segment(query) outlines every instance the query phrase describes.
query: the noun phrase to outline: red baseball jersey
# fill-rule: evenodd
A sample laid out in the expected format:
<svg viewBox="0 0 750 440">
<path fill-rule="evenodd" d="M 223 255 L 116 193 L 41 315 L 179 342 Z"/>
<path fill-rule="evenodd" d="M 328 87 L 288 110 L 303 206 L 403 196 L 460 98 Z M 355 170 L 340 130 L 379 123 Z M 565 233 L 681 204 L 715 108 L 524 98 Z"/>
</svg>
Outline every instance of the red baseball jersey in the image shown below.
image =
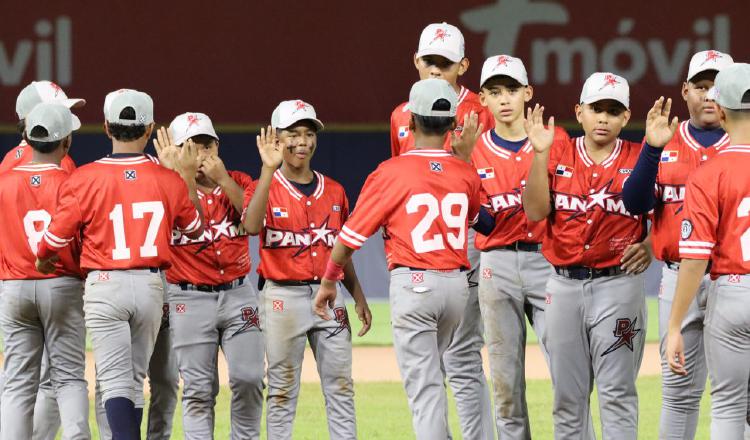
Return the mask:
<svg viewBox="0 0 750 440">
<path fill-rule="evenodd" d="M 535 151 L 528 140 L 517 153 L 496 144 L 492 139 L 491 130 L 487 130 L 478 140 L 472 154 L 472 163 L 476 168 L 482 184 L 481 195 L 482 205 L 495 215 L 495 227 L 489 236 L 476 233 L 475 245 L 479 250 L 487 250 L 521 241 L 532 243 L 541 243 L 546 221 L 534 222 L 528 221 L 522 206 L 521 195 L 526 183 Z M 560 127 L 556 127 L 555 136 L 558 142 L 569 140 L 567 133 Z"/>
<path fill-rule="evenodd" d="M 443 150 L 415 149 L 383 162 L 368 178 L 359 197 L 356 208 L 343 227 L 339 237 L 343 244 L 353 249 L 359 249 L 367 238 L 382 226 L 385 245 L 385 252 L 389 270 L 399 266 L 427 269 L 453 269 L 470 267 L 467 256 L 467 228 L 476 222 L 480 206 L 480 180 L 474 167 Z"/>
<path fill-rule="evenodd" d="M 32 161 L 33 149 L 23 140 L 18 146 L 10 150 L 4 157 L 0 165 L 0 173 L 7 171 L 16 167 L 30 163 Z M 61 165 L 63 169 L 69 173 L 71 173 L 76 169 L 76 165 L 69 155 L 66 155 L 62 160 Z"/>
<path fill-rule="evenodd" d="M 390 121 L 391 143 L 392 156 L 394 157 L 414 149 L 414 138 L 409 129 L 411 114 L 407 106 L 408 102 L 400 104 L 392 113 Z M 477 113 L 479 117 L 479 123 L 483 124 L 485 128 L 494 127 L 494 117 L 488 109 L 480 104 L 478 95 L 461 86 L 457 109 L 456 120 L 457 126 L 455 131 L 460 132 L 463 127 L 464 116 L 473 111 Z M 444 147 L 446 151 L 452 152 L 450 134 L 447 134 Z"/>
<path fill-rule="evenodd" d="M 36 270 L 35 263 L 38 246 L 55 212 L 60 187 L 69 176 L 68 172 L 53 164 L 31 164 L 17 167 L 0 175 L 0 216 L 0 222 L 3 226 L 4 236 L 0 243 L 0 279 L 10 280 L 27 279 L 42 279 L 63 276 L 81 277 L 78 261 L 79 243 L 77 239 L 72 240 L 71 244 L 59 253 L 60 260 L 56 265 L 56 271 L 48 276 Z"/>
<path fill-rule="evenodd" d="M 708 159 L 714 156 L 719 149 L 729 144 L 729 137 L 725 134 L 715 145 L 708 147 L 704 147 L 693 138 L 688 129 L 689 121 L 684 121 L 679 126 L 678 130 L 672 139 L 663 149 L 659 163 L 656 183 L 657 203 L 654 209 L 651 234 L 654 253 L 655 257 L 663 261 L 679 262 L 679 250 L 678 243 L 686 183 L 690 174 Z"/>
<path fill-rule="evenodd" d="M 750 145 L 731 145 L 721 149 L 715 157 L 693 172 L 688 180 L 684 208 L 684 218 L 681 225 L 679 248 L 680 257 L 684 259 L 711 259 L 711 277 L 714 279 L 721 275 L 750 274 L 750 173 L 746 172 L 750 167 Z"/>
<path fill-rule="evenodd" d="M 549 161 L 549 175 L 552 211 L 549 217 L 543 241 L 543 254 L 550 263 L 556 266 L 582 266 L 601 268 L 619 265 L 623 252 L 628 245 L 642 241 L 645 236 L 645 218 L 632 215 L 626 210 L 621 197 L 623 184 L 636 164 L 641 148 L 640 144 L 618 139 L 612 153 L 599 164 L 594 163 L 586 151 L 583 136 L 566 141 L 554 142 Z"/>
<path fill-rule="evenodd" d="M 205 229 L 202 236 L 194 240 L 178 230 L 172 231 L 172 266 L 166 273 L 168 281 L 174 284 L 184 282 L 196 285 L 216 285 L 226 283 L 246 275 L 251 269 L 248 235 L 241 223 L 241 212 L 236 210 L 227 196 L 218 185 L 212 192 L 207 193 L 197 190 L 204 216 L 203 222 Z M 250 176 L 238 171 L 229 171 L 230 175 L 237 184 L 244 189 L 246 199 L 252 196 L 255 184 Z"/>
<path fill-rule="evenodd" d="M 56 211 L 39 247 L 38 256 L 44 260 L 57 253 L 81 232 L 82 236 L 81 268 L 85 271 L 96 270 L 121 270 L 150 267 L 169 268 L 171 259 L 170 244 L 173 226 L 187 234 L 200 230 L 202 223 L 198 213 L 189 198 L 187 187 L 178 174 L 157 164 L 155 160 L 145 155 L 112 155 L 78 168 L 62 186 Z"/>
<path fill-rule="evenodd" d="M 340 231 L 349 214 L 348 200 L 343 187 L 336 181 L 316 171 L 317 187 L 309 197 L 300 192 L 278 169 L 274 174 L 270 189 L 264 224 L 260 234 L 260 262 L 258 273 L 266 279 L 278 281 L 296 281 L 319 280 L 324 274 L 331 250 Z"/>
</svg>

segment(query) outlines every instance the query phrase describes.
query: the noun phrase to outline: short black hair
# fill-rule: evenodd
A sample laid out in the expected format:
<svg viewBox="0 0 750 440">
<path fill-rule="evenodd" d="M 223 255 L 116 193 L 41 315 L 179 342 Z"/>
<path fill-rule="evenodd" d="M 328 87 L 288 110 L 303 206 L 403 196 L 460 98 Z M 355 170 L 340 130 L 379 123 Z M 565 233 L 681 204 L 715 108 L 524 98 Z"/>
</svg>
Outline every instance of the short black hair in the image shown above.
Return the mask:
<svg viewBox="0 0 750 440">
<path fill-rule="evenodd" d="M 290 131 L 302 126 L 306 127 L 316 133 L 318 132 L 318 128 L 317 124 L 313 121 L 309 119 L 302 119 L 287 127 L 278 129 L 278 131 Z"/>
<path fill-rule="evenodd" d="M 489 90 L 493 87 L 498 86 L 502 86 L 519 89 L 523 87 L 526 87 L 517 80 L 507 75 L 497 75 L 487 79 L 481 86 L 480 88 L 484 90 Z"/>
<path fill-rule="evenodd" d="M 17 130 L 19 134 L 23 136 L 25 131 L 25 119 L 20 119 L 17 123 Z"/>
<path fill-rule="evenodd" d="M 56 141 L 46 142 L 32 140 L 25 136 L 25 139 L 27 142 L 34 150 L 44 154 L 50 153 L 56 150 L 60 145 L 64 139 Z M 41 126 L 36 126 L 31 129 L 29 136 L 34 137 L 46 137 L 49 135 L 48 130 Z"/>
<path fill-rule="evenodd" d="M 217 139 L 212 136 L 204 134 L 199 134 L 201 135 L 196 135 L 191 137 L 190 139 L 196 144 L 198 144 L 206 146 L 210 144 L 214 141 L 218 141 Z"/>
<path fill-rule="evenodd" d="M 108 123 L 109 131 L 113 138 L 122 142 L 131 142 L 141 138 L 146 132 L 146 124 L 127 125 L 114 123 Z M 125 107 L 121 112 L 118 119 L 127 120 L 136 120 L 135 108 L 131 107 Z"/>
<path fill-rule="evenodd" d="M 455 121 L 455 117 L 449 116 L 426 116 L 411 114 L 415 125 L 420 131 L 427 135 L 444 135 L 449 131 L 454 128 Z M 450 111 L 451 105 L 449 101 L 445 99 L 439 99 L 433 105 L 432 110 L 439 111 Z"/>
<path fill-rule="evenodd" d="M 716 70 L 711 69 L 705 70 L 700 72 L 696 74 L 687 81 L 694 84 L 695 84 L 701 81 L 706 80 L 715 81 L 716 75 L 717 77 L 718 71 Z"/>
</svg>

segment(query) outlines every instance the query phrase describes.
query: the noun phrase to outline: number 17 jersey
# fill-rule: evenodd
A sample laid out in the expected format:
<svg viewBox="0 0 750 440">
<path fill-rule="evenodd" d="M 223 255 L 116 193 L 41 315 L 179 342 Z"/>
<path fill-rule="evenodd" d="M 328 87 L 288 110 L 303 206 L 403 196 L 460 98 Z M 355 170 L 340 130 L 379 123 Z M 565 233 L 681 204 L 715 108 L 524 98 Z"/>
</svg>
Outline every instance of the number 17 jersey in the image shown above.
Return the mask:
<svg viewBox="0 0 750 440">
<path fill-rule="evenodd" d="M 415 149 L 382 163 L 368 178 L 358 199 L 355 210 L 342 228 L 338 238 L 348 247 L 358 250 L 367 238 L 382 226 L 387 261 L 389 270 L 399 266 L 427 269 L 446 269 L 468 268 L 467 247 L 467 228 L 476 222 L 480 206 L 480 179 L 472 166 L 443 150 Z"/>
</svg>

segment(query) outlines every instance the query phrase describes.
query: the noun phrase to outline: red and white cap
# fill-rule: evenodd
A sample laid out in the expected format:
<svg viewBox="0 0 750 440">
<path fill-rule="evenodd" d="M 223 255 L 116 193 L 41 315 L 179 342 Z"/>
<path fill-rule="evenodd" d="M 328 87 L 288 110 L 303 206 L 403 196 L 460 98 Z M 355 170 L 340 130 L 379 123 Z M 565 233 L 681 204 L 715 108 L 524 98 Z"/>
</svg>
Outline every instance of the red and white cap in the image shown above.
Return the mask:
<svg viewBox="0 0 750 440">
<path fill-rule="evenodd" d="M 507 76 L 515 80 L 524 86 L 528 86 L 528 78 L 526 69 L 521 59 L 506 55 L 497 55 L 486 59 L 483 65 L 481 73 L 480 88 L 489 79 L 496 76 Z"/>
<path fill-rule="evenodd" d="M 278 129 L 284 129 L 289 127 L 302 120 L 309 120 L 315 124 L 318 130 L 323 130 L 324 126 L 322 122 L 317 117 L 315 110 L 312 105 L 301 100 L 297 99 L 293 100 L 282 101 L 273 111 L 271 119 L 271 126 Z"/>
<path fill-rule="evenodd" d="M 688 72 L 686 81 L 690 81 L 695 76 L 700 73 L 709 70 L 720 71 L 724 68 L 733 64 L 734 63 L 733 59 L 730 55 L 714 50 L 708 50 L 699 52 L 693 55 L 689 64 Z"/>
<path fill-rule="evenodd" d="M 62 88 L 54 82 L 44 80 L 42 81 L 34 81 L 27 85 L 19 94 L 16 101 L 16 110 L 19 120 L 25 119 L 25 118 L 37 104 L 43 103 L 60 103 L 69 108 L 76 108 L 84 106 L 87 102 L 83 99 L 69 99 Z"/>
<path fill-rule="evenodd" d="M 437 55 L 442 56 L 455 63 L 459 62 L 464 58 L 465 48 L 464 38 L 461 32 L 457 27 L 444 22 L 431 24 L 422 31 L 416 56 L 419 57 L 430 55 Z"/>
<path fill-rule="evenodd" d="M 217 140 L 219 139 L 216 133 L 209 117 L 205 113 L 189 112 L 176 116 L 169 126 L 174 143 L 180 145 L 190 138 L 200 135 L 207 135 Z"/>
<path fill-rule="evenodd" d="M 580 103 L 587 104 L 593 103 L 598 101 L 611 99 L 621 103 L 627 108 L 629 108 L 629 86 L 626 79 L 618 75 L 607 72 L 597 72 L 590 75 L 584 84 L 580 98 Z"/>
</svg>

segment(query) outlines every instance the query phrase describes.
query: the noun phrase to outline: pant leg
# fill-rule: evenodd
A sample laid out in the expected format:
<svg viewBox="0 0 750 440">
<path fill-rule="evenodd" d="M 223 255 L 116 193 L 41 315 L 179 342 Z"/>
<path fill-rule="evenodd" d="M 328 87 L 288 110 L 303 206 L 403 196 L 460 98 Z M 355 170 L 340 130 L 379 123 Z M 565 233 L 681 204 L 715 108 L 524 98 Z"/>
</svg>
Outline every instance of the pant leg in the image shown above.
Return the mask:
<svg viewBox="0 0 750 440">
<path fill-rule="evenodd" d="M 59 411 L 54 389 L 50 379 L 49 368 L 49 358 L 46 350 L 44 350 L 42 358 L 39 390 L 37 394 L 34 410 L 34 416 L 32 440 L 54 440 L 60 427 L 60 418 Z"/>
<path fill-rule="evenodd" d="M 218 352 L 220 333 L 217 327 L 218 293 L 183 290 L 177 285 L 169 285 L 170 313 L 170 327 L 174 350 L 183 384 L 182 404 L 183 408 L 183 431 L 185 440 L 204 440 L 213 438 L 213 415 L 217 390 L 214 386 L 215 376 L 217 369 Z"/>
<path fill-rule="evenodd" d="M 709 297 L 705 331 L 706 353 L 711 383 L 711 439 L 743 440 L 746 422 L 748 399 L 748 385 L 750 381 L 750 306 L 747 301 L 750 294 L 750 276 L 742 275 L 740 282 L 731 283 L 728 276 L 719 277 L 716 281 L 712 293 Z"/>
<path fill-rule="evenodd" d="M 263 335 L 261 331 L 257 289 L 250 283 L 246 281 L 241 287 L 219 293 L 219 319 L 221 331 L 221 346 L 228 365 L 229 385 L 232 394 L 231 401 L 231 432 L 230 436 L 231 440 L 260 439 L 263 395 L 264 361 L 265 356 Z"/>
<path fill-rule="evenodd" d="M 38 285 L 45 288 L 38 289 L 37 300 L 41 318 L 44 326 L 45 344 L 50 363 L 50 379 L 53 386 L 59 407 L 63 439 L 89 439 L 91 435 L 88 422 L 89 404 L 87 382 L 85 378 L 85 329 L 83 313 L 83 288 L 81 280 L 69 277 L 61 277 L 52 279 L 38 281 Z"/>
<path fill-rule="evenodd" d="M 95 386 L 95 394 L 94 398 L 95 416 L 97 426 L 100 440 L 111 440 L 113 436 L 109 426 L 102 396 L 101 388 L 97 379 Z"/>
<path fill-rule="evenodd" d="M 33 411 L 39 384 L 42 349 L 44 342 L 42 324 L 40 320 L 36 303 L 36 280 L 8 280 L 3 283 L 1 296 L 0 319 L 4 335 L 4 371 L 6 380 L 0 405 L 0 423 L 2 427 L 0 440 L 14 440 L 31 438 L 33 429 Z"/>
<path fill-rule="evenodd" d="M 332 312 L 328 312 L 335 318 L 327 322 L 318 317 L 311 315 L 313 322 L 313 328 L 308 334 L 311 348 L 315 357 L 317 367 L 325 400 L 329 434 L 331 439 L 356 439 L 357 435 L 354 399 L 354 388 L 352 376 L 352 341 L 351 328 L 344 299 L 343 291 L 338 293 Z M 312 299 L 317 292 L 315 288 L 310 288 L 310 309 L 312 312 Z"/>
<path fill-rule="evenodd" d="M 638 401 L 636 381 L 643 354 L 647 324 L 646 316 L 644 275 L 623 275 L 599 278 L 586 283 L 586 296 L 591 305 L 587 307 L 589 324 L 590 351 L 598 393 L 602 427 L 602 436 L 604 440 L 633 440 L 637 439 L 638 417 Z"/>
<path fill-rule="evenodd" d="M 447 398 L 445 390 L 445 372 L 442 362 L 442 356 L 449 345 L 462 314 L 468 297 L 468 283 L 463 273 L 412 272 L 405 268 L 397 268 L 391 272 L 390 295 L 394 347 L 412 415 L 413 426 L 417 440 L 439 440 L 452 438 L 447 420 Z"/>
<path fill-rule="evenodd" d="M 472 270 L 467 273 L 469 280 L 469 297 L 461 320 L 443 359 L 449 383 L 455 399 L 462 435 L 465 440 L 474 440 L 495 439 L 491 403 L 485 373 L 483 369 L 481 350 L 485 343 L 484 338 L 482 318 L 478 296 L 478 279 L 480 252 L 474 246 L 475 231 L 469 228 L 468 241 L 468 254 Z"/>
<path fill-rule="evenodd" d="M 697 427 L 701 399 L 705 386 L 707 375 L 704 348 L 704 320 L 705 302 L 699 300 L 706 297 L 709 281 L 704 280 L 696 298 L 690 306 L 682 325 L 686 367 L 689 375 L 682 376 L 672 373 L 665 358 L 668 323 L 677 283 L 677 270 L 669 269 L 665 265 L 662 270 L 662 278 L 659 299 L 659 327 L 662 380 L 662 403 L 659 434 L 659 438 L 665 440 L 693 440 Z"/>
<path fill-rule="evenodd" d="M 132 299 L 135 312 L 130 320 L 131 338 L 133 360 L 132 364 L 134 377 L 133 391 L 135 398 L 135 407 L 142 409 L 145 405 L 145 398 L 143 392 L 143 383 L 148 374 L 148 369 L 162 321 L 163 311 L 163 301 L 165 296 L 164 285 L 160 274 L 152 273 L 148 271 L 136 271 L 133 281 L 134 289 Z"/>
<path fill-rule="evenodd" d="M 553 412 L 555 440 L 579 440 L 587 437 L 587 421 L 590 417 L 590 396 L 593 385 L 593 374 L 590 356 L 587 330 L 585 321 L 586 313 L 584 301 L 584 285 L 582 281 L 572 280 L 553 274 L 548 278 L 547 287 L 548 303 L 545 310 L 545 322 L 546 326 L 542 335 L 542 341 L 549 354 L 550 371 L 554 389 Z"/>
<path fill-rule="evenodd" d="M 266 421 L 268 438 L 283 440 L 292 438 L 292 430 L 300 384 L 300 377 L 307 333 L 312 326 L 310 302 L 310 288 L 306 286 L 294 287 L 280 286 L 268 280 L 262 292 L 260 302 L 262 327 L 264 332 L 267 363 L 267 376 L 268 384 Z"/>
<path fill-rule="evenodd" d="M 150 389 L 150 399 L 147 426 L 147 440 L 169 440 L 171 436 L 173 420 L 177 402 L 177 395 L 179 387 L 179 373 L 175 354 L 173 349 L 169 326 L 169 303 L 164 303 L 162 311 L 162 322 L 156 340 L 153 353 L 149 362 L 148 374 Z"/>
</svg>

